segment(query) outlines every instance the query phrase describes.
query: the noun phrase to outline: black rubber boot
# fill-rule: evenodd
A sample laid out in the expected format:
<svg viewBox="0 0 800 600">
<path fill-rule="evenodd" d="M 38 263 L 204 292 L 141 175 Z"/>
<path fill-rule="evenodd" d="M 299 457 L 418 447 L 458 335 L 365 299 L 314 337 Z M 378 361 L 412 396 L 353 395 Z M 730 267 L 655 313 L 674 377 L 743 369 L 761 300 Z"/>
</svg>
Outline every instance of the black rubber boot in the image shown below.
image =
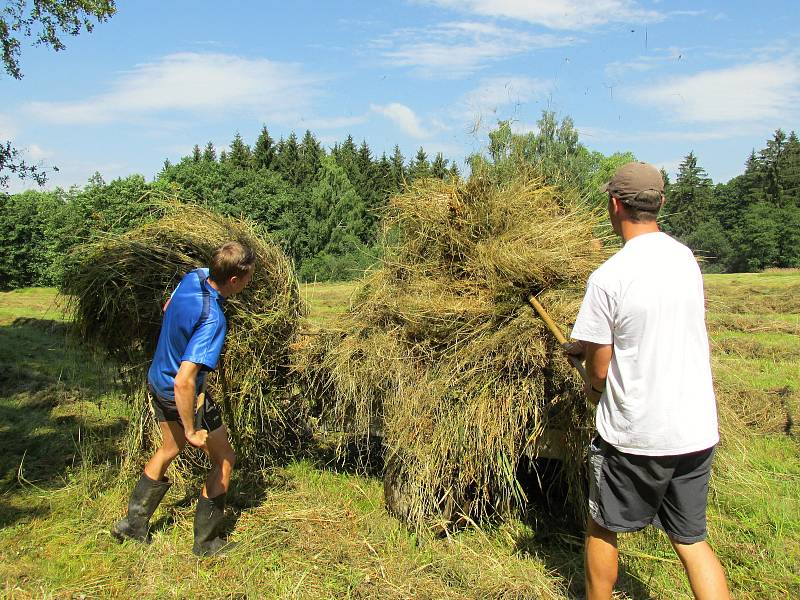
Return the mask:
<svg viewBox="0 0 800 600">
<path fill-rule="evenodd" d="M 226 497 L 225 493 L 212 498 L 206 498 L 201 495 L 197 504 L 194 522 L 194 538 L 193 553 L 199 556 L 222 556 L 235 545 L 218 536 L 219 530 L 223 520 Z"/>
<path fill-rule="evenodd" d="M 133 490 L 128 503 L 128 515 L 116 523 L 111 531 L 112 536 L 121 542 L 128 538 L 145 543 L 151 543 L 148 528 L 149 520 L 172 483 L 167 480 L 155 481 L 143 473 Z"/>
</svg>

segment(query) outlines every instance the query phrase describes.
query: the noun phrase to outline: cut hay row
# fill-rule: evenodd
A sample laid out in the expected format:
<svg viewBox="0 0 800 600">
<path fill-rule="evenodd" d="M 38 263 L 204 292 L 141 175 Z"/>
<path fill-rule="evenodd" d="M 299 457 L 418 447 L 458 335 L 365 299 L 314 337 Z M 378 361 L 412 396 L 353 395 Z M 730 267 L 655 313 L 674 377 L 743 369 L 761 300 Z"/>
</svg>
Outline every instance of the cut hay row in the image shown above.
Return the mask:
<svg viewBox="0 0 800 600">
<path fill-rule="evenodd" d="M 160 330 L 163 305 L 184 274 L 197 267 L 207 266 L 213 250 L 228 240 L 237 240 L 253 248 L 256 255 L 256 267 L 251 284 L 242 293 L 225 301 L 225 310 L 228 320 L 228 336 L 217 376 L 209 378 L 209 391 L 223 406 L 223 414 L 237 452 L 244 463 L 263 464 L 276 455 L 293 449 L 305 433 L 305 409 L 287 395 L 289 347 L 305 310 L 298 291 L 298 286 L 291 264 L 278 246 L 265 240 L 255 228 L 245 221 L 226 218 L 201 208 L 172 201 L 158 203 L 161 218 L 121 235 L 113 235 L 75 249 L 69 258 L 63 291 L 71 297 L 75 325 L 83 340 L 111 354 L 126 370 L 127 378 L 135 392 L 131 395 L 142 421 L 131 429 L 132 454 L 145 442 L 149 408 L 144 401 L 144 381 Z"/>
<path fill-rule="evenodd" d="M 579 380 L 548 331 L 525 302 L 526 294 L 536 294 L 557 322 L 567 325 L 574 321 L 588 274 L 609 255 L 598 236 L 599 214 L 533 179 L 503 185 L 488 176 L 473 175 L 465 185 L 424 180 L 391 201 L 385 224 L 385 257 L 382 266 L 366 277 L 347 314 L 331 330 L 314 339 L 298 363 L 309 393 L 328 428 L 348 433 L 346 441 L 360 442 L 361 458 L 370 450 L 369 437 L 379 432 L 384 445 L 388 507 L 414 527 L 443 526 L 458 518 L 470 519 L 519 509 L 527 502 L 517 476 L 529 456 L 535 457 L 547 430 L 565 448 L 563 475 L 569 484 L 569 504 L 583 507 L 583 467 L 591 424 Z"/>
</svg>

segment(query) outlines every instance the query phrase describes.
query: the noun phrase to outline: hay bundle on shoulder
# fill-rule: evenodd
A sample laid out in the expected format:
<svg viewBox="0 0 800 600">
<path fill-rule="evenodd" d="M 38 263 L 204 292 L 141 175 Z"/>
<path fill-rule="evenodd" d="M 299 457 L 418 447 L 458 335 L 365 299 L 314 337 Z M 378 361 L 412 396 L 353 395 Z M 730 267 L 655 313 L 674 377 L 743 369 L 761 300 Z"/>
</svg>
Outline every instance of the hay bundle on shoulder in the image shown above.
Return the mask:
<svg viewBox="0 0 800 600">
<path fill-rule="evenodd" d="M 544 453 L 554 442 L 563 448 L 563 476 L 569 487 L 569 504 L 583 513 L 583 466 L 591 423 L 578 377 L 543 324 L 526 303 L 527 294 L 536 294 L 557 322 L 567 325 L 575 320 L 587 276 L 609 255 L 596 235 L 600 214 L 530 177 L 504 184 L 486 175 L 473 175 L 467 183 L 459 184 L 425 180 L 391 201 L 385 224 L 385 258 L 381 268 L 367 276 L 348 313 L 332 332 L 319 337 L 302 359 L 302 372 L 324 422 L 360 441 L 379 431 L 383 437 L 387 507 L 414 527 L 445 526 L 455 520 L 511 513 L 527 504 L 519 473 L 529 459 Z"/>
<path fill-rule="evenodd" d="M 213 251 L 225 241 L 235 240 L 251 246 L 257 256 L 253 280 L 243 292 L 227 300 L 224 308 L 228 321 L 228 334 L 217 374 L 209 378 L 209 390 L 223 408 L 224 419 L 241 462 L 259 466 L 297 447 L 306 432 L 306 411 L 288 396 L 289 345 L 305 312 L 291 264 L 280 248 L 267 240 L 248 222 L 223 217 L 198 206 L 163 201 L 154 208 L 162 217 L 121 235 L 112 236 L 75 248 L 69 259 L 62 292 L 70 295 L 76 328 L 86 342 L 109 353 L 119 362 L 128 381 L 135 410 L 129 438 L 129 451 L 135 455 L 148 440 L 147 430 L 152 431 L 143 386 L 161 326 L 163 305 L 182 277 L 194 268 L 207 266 Z"/>
</svg>

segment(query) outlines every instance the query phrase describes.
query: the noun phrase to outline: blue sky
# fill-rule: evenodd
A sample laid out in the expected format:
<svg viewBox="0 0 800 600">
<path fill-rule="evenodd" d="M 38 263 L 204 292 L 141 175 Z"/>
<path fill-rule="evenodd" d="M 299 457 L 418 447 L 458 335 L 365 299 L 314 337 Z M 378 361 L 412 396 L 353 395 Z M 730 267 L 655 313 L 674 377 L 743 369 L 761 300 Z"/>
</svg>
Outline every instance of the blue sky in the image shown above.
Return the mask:
<svg viewBox="0 0 800 600">
<path fill-rule="evenodd" d="M 499 119 L 512 119 L 518 132 L 533 130 L 543 108 L 572 117 L 586 146 L 607 153 L 626 150 L 673 173 L 690 150 L 716 183 L 740 174 L 749 151 L 762 148 L 775 129 L 796 130 L 800 108 L 800 21 L 795 1 L 672 2 L 648 0 L 447 0 L 231 2 L 119 0 L 117 15 L 88 34 L 66 39 L 67 49 L 57 53 L 41 47 L 22 47 L 22 81 L 1 76 L 0 139 L 11 139 L 30 161 L 59 166 L 48 187 L 83 185 L 96 170 L 107 180 L 137 172 L 151 180 L 166 158 L 176 162 L 196 144 L 227 147 L 237 131 L 252 145 L 263 123 L 275 138 L 310 129 L 327 147 L 351 133 L 358 144 L 364 138 L 377 155 L 398 144 L 408 159 L 420 146 L 463 164 L 464 157 L 485 147 L 488 132 Z M 11 192 L 31 185 L 14 182 Z"/>
</svg>

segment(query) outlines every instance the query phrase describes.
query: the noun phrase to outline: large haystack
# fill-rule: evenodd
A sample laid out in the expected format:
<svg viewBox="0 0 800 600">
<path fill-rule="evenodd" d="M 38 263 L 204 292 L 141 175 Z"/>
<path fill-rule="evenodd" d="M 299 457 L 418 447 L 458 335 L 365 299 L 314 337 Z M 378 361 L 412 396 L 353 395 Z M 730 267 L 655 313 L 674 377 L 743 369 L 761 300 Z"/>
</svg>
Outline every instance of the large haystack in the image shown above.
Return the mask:
<svg viewBox="0 0 800 600">
<path fill-rule="evenodd" d="M 306 412 L 293 400 L 288 400 L 288 349 L 305 309 L 299 297 L 298 286 L 291 264 L 278 246 L 265 240 L 248 222 L 226 218 L 199 207 L 172 202 L 155 206 L 162 218 L 121 235 L 113 236 L 76 248 L 70 256 L 63 291 L 71 296 L 76 326 L 83 339 L 111 354 L 124 368 L 135 389 L 143 384 L 160 330 L 163 304 L 184 274 L 199 266 L 206 266 L 214 249 L 228 240 L 238 240 L 252 247 L 257 257 L 254 279 L 245 291 L 227 301 L 228 335 L 218 374 L 209 378 L 209 388 L 214 398 L 222 404 L 225 421 L 238 454 L 245 463 L 262 464 L 274 456 L 293 449 L 304 434 Z M 142 416 L 148 410 L 141 387 L 132 397 Z M 144 419 L 137 426 L 142 433 L 150 419 Z"/>
<path fill-rule="evenodd" d="M 583 506 L 582 467 L 591 426 L 581 382 L 552 337 L 524 299 L 535 293 L 554 319 L 565 326 L 574 321 L 588 275 L 608 255 L 597 235 L 599 213 L 532 179 L 503 185 L 485 176 L 473 175 L 465 185 L 426 180 L 391 201 L 386 224 L 386 255 L 382 267 L 368 276 L 344 319 L 310 346 L 301 364 L 312 398 L 327 425 L 362 441 L 380 431 L 386 460 L 387 505 L 416 528 L 446 523 L 461 515 L 473 518 L 512 511 L 526 502 L 517 474 L 526 456 L 535 457 L 546 440 L 564 446 L 564 473 L 574 507 Z"/>
</svg>

